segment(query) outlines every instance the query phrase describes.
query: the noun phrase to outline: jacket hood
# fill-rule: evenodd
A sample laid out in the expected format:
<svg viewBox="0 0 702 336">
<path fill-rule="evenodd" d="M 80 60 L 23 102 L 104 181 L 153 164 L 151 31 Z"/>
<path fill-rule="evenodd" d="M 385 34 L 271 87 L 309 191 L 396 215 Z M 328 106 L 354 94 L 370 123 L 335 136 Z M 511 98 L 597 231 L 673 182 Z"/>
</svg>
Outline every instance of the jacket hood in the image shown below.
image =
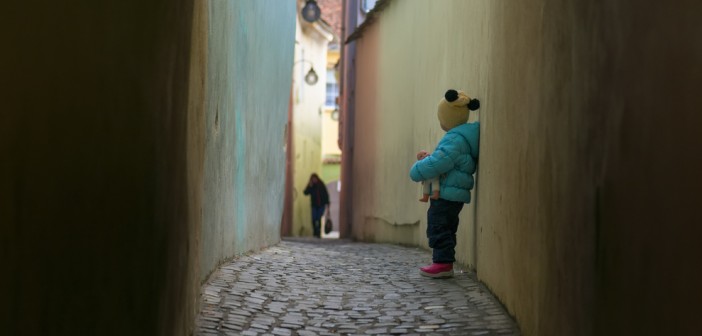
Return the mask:
<svg viewBox="0 0 702 336">
<path fill-rule="evenodd" d="M 449 130 L 447 133 L 456 133 L 460 135 L 467 140 L 470 138 L 470 134 L 477 124 L 475 123 L 466 123 L 455 127 Z"/>
</svg>

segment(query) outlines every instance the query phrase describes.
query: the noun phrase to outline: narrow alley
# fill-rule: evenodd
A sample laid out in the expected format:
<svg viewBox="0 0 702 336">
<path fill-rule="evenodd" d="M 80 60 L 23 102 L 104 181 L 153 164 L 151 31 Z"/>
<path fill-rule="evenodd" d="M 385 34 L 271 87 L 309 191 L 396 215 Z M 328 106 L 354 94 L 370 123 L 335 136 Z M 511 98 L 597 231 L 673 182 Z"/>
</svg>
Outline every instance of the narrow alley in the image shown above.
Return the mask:
<svg viewBox="0 0 702 336">
<path fill-rule="evenodd" d="M 0 187 L 0 336 L 40 336 L 349 335 L 702 336 L 702 210 L 702 1 L 618 0 L 123 0 L 5 1 L 0 12 Z"/>
<path fill-rule="evenodd" d="M 517 327 L 498 302 L 483 285 L 476 281 L 474 273 L 456 270 L 456 276 L 451 279 L 432 279 L 419 276 L 416 268 L 431 259 L 426 250 L 383 244 L 354 243 L 344 240 L 318 240 L 290 237 L 274 247 L 227 262 L 214 273 L 203 287 L 196 335 L 343 335 L 394 334 L 409 335 L 418 334 L 451 335 L 519 335 Z"/>
</svg>

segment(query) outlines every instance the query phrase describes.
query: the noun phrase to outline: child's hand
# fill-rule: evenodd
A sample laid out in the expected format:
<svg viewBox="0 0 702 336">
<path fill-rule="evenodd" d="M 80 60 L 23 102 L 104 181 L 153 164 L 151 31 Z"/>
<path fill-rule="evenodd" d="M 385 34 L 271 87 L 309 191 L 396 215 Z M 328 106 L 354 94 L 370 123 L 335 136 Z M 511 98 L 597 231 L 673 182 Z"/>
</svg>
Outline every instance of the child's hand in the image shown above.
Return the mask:
<svg viewBox="0 0 702 336">
<path fill-rule="evenodd" d="M 426 157 L 429 156 L 429 153 L 423 150 L 422 150 L 417 153 L 417 160 L 421 160 Z"/>
</svg>

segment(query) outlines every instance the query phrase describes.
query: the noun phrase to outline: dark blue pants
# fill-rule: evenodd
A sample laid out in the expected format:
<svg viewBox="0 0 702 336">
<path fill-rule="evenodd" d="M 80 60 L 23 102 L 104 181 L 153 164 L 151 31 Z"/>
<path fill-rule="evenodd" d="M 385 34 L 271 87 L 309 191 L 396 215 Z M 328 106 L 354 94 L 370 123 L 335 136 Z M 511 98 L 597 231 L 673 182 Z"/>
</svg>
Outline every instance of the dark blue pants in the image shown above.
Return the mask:
<svg viewBox="0 0 702 336">
<path fill-rule="evenodd" d="M 459 222 L 458 216 L 464 204 L 463 202 L 448 201 L 440 198 L 436 200 L 432 199 L 427 215 L 428 220 L 427 231 L 427 236 L 429 241 L 429 245 L 433 250 L 433 254 L 432 258 L 434 263 L 451 263 L 455 262 L 456 233 Z"/>
<path fill-rule="evenodd" d="M 323 206 L 321 207 L 312 207 L 312 219 L 313 233 L 314 237 L 321 237 L 321 219 L 327 207 Z"/>
</svg>

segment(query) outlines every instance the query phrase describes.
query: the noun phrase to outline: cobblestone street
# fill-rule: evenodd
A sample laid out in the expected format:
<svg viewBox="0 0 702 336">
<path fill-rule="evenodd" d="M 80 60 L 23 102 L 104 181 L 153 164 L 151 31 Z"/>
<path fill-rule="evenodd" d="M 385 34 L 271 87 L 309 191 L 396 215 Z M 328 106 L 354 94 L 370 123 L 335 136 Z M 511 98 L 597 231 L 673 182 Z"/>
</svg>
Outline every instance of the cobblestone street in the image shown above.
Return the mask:
<svg viewBox="0 0 702 336">
<path fill-rule="evenodd" d="M 242 257 L 222 265 L 203 287 L 201 310 L 197 323 L 196 335 L 366 335 L 370 334 L 431 335 L 519 335 L 518 330 L 514 322 L 484 286 L 476 281 L 473 274 L 456 269 L 456 276 L 451 279 L 431 279 L 420 276 L 416 268 L 430 262 L 430 252 L 419 249 L 380 244 L 353 243 L 341 240 L 315 240 L 297 239 L 284 241 L 278 245 L 254 254 Z"/>
</svg>

